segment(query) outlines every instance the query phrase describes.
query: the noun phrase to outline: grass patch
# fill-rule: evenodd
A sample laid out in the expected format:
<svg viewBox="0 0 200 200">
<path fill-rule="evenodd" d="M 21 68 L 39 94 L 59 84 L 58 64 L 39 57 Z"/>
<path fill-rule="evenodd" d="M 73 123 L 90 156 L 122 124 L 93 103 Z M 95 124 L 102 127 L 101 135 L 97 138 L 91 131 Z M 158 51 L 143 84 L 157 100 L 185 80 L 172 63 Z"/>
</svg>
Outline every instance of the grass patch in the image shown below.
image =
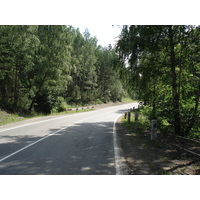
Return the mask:
<svg viewBox="0 0 200 200">
<path fill-rule="evenodd" d="M 0 110 L 0 126 L 3 125 L 16 122 L 28 119 L 47 116 L 52 116 L 64 114 L 71 114 L 75 113 L 86 112 L 94 110 L 94 108 L 90 108 L 92 109 L 86 109 L 71 111 L 67 111 L 66 113 L 66 111 L 50 114 L 36 113 L 28 114 L 24 114 L 8 113 L 2 110 Z"/>
<path fill-rule="evenodd" d="M 20 121 L 25 119 L 27 119 L 17 114 L 11 114 L 6 112 L 2 110 L 0 110 L 0 125 L 2 125 L 15 122 Z"/>
<path fill-rule="evenodd" d="M 51 116 L 56 115 L 65 114 L 69 114 L 78 113 L 91 111 L 96 109 L 92 108 L 88 108 L 90 109 L 85 109 L 70 111 L 64 111 L 57 113 L 50 114 L 50 116 L 53 115 Z"/>
<path fill-rule="evenodd" d="M 129 97 L 123 97 L 122 100 L 123 103 L 135 103 L 139 101 L 135 100 L 134 100 Z"/>
</svg>

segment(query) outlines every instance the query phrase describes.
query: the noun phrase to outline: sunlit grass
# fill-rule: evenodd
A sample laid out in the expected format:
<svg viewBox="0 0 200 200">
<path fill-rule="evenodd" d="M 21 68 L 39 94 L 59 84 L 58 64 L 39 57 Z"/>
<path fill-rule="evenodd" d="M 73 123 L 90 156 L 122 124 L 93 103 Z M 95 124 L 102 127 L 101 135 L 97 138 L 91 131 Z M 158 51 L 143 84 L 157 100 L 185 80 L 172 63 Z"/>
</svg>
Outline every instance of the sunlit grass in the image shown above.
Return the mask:
<svg viewBox="0 0 200 200">
<path fill-rule="evenodd" d="M 15 122 L 20 121 L 24 119 L 27 119 L 23 117 L 22 117 L 17 114 L 11 114 L 4 111 L 0 110 L 0 125 L 2 125 Z"/>
<path fill-rule="evenodd" d="M 134 100 L 129 97 L 123 97 L 122 100 L 123 103 L 134 103 L 139 101 L 135 100 Z"/>
<path fill-rule="evenodd" d="M 39 114 L 35 113 L 34 113 L 26 115 L 22 114 L 23 115 L 17 114 L 11 114 L 4 111 L 0 110 L 0 126 L 3 125 L 11 123 L 20 121 L 32 118 L 42 117 L 47 116 L 51 116 L 65 114 L 71 114 L 75 113 L 86 112 L 94 110 L 94 108 L 89 108 L 91 109 L 84 109 L 72 111 L 66 111 L 55 113 L 49 114 L 37 113 Z"/>
</svg>

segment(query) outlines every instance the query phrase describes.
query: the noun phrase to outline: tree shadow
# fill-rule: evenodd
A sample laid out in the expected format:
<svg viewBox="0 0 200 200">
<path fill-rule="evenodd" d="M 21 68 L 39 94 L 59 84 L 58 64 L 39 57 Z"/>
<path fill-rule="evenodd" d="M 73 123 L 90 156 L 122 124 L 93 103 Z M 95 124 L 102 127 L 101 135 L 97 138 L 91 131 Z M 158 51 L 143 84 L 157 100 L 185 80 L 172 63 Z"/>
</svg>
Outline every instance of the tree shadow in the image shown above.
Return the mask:
<svg viewBox="0 0 200 200">
<path fill-rule="evenodd" d="M 0 174 L 9 175 L 46 175 L 44 174 L 53 175 L 112 175 L 116 174 L 113 144 L 113 122 L 98 122 L 96 123 L 78 123 L 65 129 L 65 127 L 61 127 L 58 129 L 50 129 L 48 134 L 52 135 L 43 139 L 43 137 L 31 136 L 18 136 L 14 137 L 8 136 L 3 136 L 0 145 L 0 159 L 39 140 L 41 140 L 33 145 L 0 162 Z M 2 143 L 3 139 L 10 142 L 3 142 Z"/>
<path fill-rule="evenodd" d="M 114 113 L 121 114 L 125 114 L 123 113 L 128 112 L 128 109 L 120 109 L 122 110 L 118 110 Z"/>
<path fill-rule="evenodd" d="M 120 123 L 117 124 L 119 132 L 118 131 L 122 146 L 123 151 L 124 150 L 127 163 L 130 169 L 130 174 L 141 175 L 154 175 L 176 174 L 180 172 L 179 174 L 184 174 L 184 170 L 191 171 L 187 174 L 199 174 L 200 164 L 200 159 L 194 156 L 188 155 L 184 152 L 181 152 L 177 149 L 170 145 L 168 139 L 167 141 L 164 135 L 158 134 L 158 138 L 157 141 L 151 141 L 149 132 L 141 132 L 140 130 L 136 133 L 133 128 L 132 131 Z M 189 169 L 191 165 L 195 165 L 196 170 Z"/>
</svg>

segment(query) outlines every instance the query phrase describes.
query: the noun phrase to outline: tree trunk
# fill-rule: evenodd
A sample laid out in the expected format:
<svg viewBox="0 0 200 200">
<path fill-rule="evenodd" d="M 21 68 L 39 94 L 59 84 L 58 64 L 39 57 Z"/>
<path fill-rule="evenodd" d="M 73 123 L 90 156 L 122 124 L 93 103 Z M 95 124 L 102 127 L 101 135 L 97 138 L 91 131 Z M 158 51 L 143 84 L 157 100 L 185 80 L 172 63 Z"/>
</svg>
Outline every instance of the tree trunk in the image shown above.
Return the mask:
<svg viewBox="0 0 200 200">
<path fill-rule="evenodd" d="M 29 112 L 31 112 L 34 104 L 43 86 L 46 78 L 47 76 L 47 74 L 45 74 L 42 80 L 40 87 L 39 86 L 38 90 L 33 98 L 29 108 Z"/>
<path fill-rule="evenodd" d="M 156 114 L 156 83 L 155 78 L 154 76 L 153 83 L 153 95 L 152 99 L 153 97 L 152 101 L 153 99 L 152 104 L 153 109 L 152 112 L 152 119 L 157 119 Z"/>
<path fill-rule="evenodd" d="M 14 101 L 13 105 L 14 103 L 14 108 L 17 109 L 19 96 L 19 90 L 18 75 L 18 67 L 17 65 L 15 70 L 14 85 Z M 18 63 L 17 64 L 18 66 Z"/>
<path fill-rule="evenodd" d="M 176 135 L 183 135 L 182 131 L 181 130 L 180 111 L 179 107 L 179 99 L 180 95 L 178 91 L 177 81 L 176 66 L 175 56 L 174 47 L 174 35 L 173 31 L 172 26 L 169 26 L 169 36 L 170 54 L 170 64 L 172 80 L 172 88 L 173 106 L 173 115 L 174 121 L 173 119 L 174 127 L 174 131 Z"/>
</svg>

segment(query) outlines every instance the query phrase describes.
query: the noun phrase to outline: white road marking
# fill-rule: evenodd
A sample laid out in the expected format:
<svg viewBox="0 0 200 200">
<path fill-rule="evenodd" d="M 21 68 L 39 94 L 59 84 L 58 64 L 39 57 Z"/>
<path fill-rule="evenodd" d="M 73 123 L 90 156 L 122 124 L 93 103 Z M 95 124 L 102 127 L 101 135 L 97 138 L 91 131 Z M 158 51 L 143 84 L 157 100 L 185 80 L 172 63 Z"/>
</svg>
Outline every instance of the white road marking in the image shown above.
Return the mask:
<svg viewBox="0 0 200 200">
<path fill-rule="evenodd" d="M 1 159 L 0 158 L 0 162 L 1 162 L 9 158 L 22 151 L 28 148 L 41 141 L 59 132 L 62 130 L 63 130 L 69 127 L 70 126 L 72 126 L 74 124 L 67 126 L 55 132 L 45 136 L 42 138 L 26 146 L 22 148 L 17 151 L 16 151 Z"/>
<path fill-rule="evenodd" d="M 77 121 L 76 122 L 69 125 L 63 128 L 62 128 L 55 132 L 45 136 L 38 140 L 20 149 L 16 151 L 1 159 L 0 158 L 0 163 L 5 160 L 11 157 L 24 150 L 32 146 L 45 139 L 53 135 L 54 135 L 59 132 L 63 130 L 68 128 L 69 127 L 73 126 L 74 124 L 79 123 L 87 119 L 88 118 Z M 91 118 L 90 116 L 89 118 Z"/>
<path fill-rule="evenodd" d="M 120 163 L 119 161 L 120 157 L 119 148 L 117 142 L 116 128 L 116 124 L 117 120 L 121 115 L 121 114 L 114 120 L 113 127 L 113 137 L 114 151 L 115 161 L 116 175 L 123 175 L 122 171 L 120 167 Z"/>
<path fill-rule="evenodd" d="M 76 114 L 70 115 L 54 118 L 48 119 L 35 122 L 30 123 L 23 125 L 16 126 L 14 127 L 1 130 L 0 131 L 1 132 L 3 132 L 15 129 L 24 127 L 32 125 L 41 123 L 55 120 L 60 119 L 67 118 L 75 116 L 83 115 L 87 113 L 78 113 Z"/>
<path fill-rule="evenodd" d="M 45 136 L 38 140 L 20 149 L 16 151 L 1 159 L 0 158 L 0 163 L 5 160 L 11 157 L 24 150 L 32 146 L 45 139 L 53 135 L 54 135 L 59 132 L 63 130 L 68 128 L 69 127 L 81 122 L 90 118 L 94 118 L 94 116 L 89 116 L 91 117 L 85 118 L 83 119 L 75 122 L 55 132 Z M 102 113 L 98 115 L 95 116 L 99 116 L 107 114 L 111 112 L 112 112 L 114 111 L 110 111 L 105 113 L 102 114 Z M 49 121 L 49 120 L 46 120 L 42 121 L 37 123 L 40 123 L 45 121 Z M 59 117 L 61 118 L 56 118 L 56 119 L 58 119 L 63 118 L 65 117 Z M 32 125 L 31 124 L 27 124 L 28 127 L 28 125 Z M 16 127 L 16 128 L 20 128 L 20 127 Z M 51 120 L 54 120 L 55 119 L 54 117 L 54 119 Z M 31 123 L 34 124 L 36 123 Z M 25 125 L 23 125 L 25 126 L 27 126 Z M 22 125 L 21 128 L 22 127 L 23 127 Z M 12 129 L 14 129 L 13 127 Z"/>
<path fill-rule="evenodd" d="M 45 136 L 38 140 L 16 151 L 6 156 L 1 159 L 0 158 L 0 163 L 9 158 L 32 146 L 49 137 L 56 134 L 57 133 L 67 128 L 76 124 L 84 121 L 90 119 L 88 118 L 93 118 L 98 116 L 105 115 L 109 113 L 114 112 L 112 111 L 114 110 L 99 114 L 98 114 L 95 116 L 93 115 L 84 119 L 77 121 L 55 132 Z M 116 122 L 119 117 L 121 115 L 120 113 L 114 121 L 113 126 L 113 141 L 114 153 L 115 161 L 116 175 L 121 175 L 123 174 L 121 169 L 120 166 L 120 161 L 119 163 L 120 157 L 119 148 L 117 143 L 116 126 Z M 35 122 L 27 124 L 24 125 L 11 128 L 2 130 L 0 132 L 1 132 L 14 129 L 23 127 L 31 125 L 40 123 L 54 120 L 59 119 L 65 118 L 72 117 L 72 115 L 70 116 L 66 116 L 50 119 L 44 120 L 37 122 Z M 82 113 L 73 115 L 74 116 L 80 115 L 84 115 L 86 113 Z M 93 114 L 97 112 L 99 111 L 94 111 Z"/>
<path fill-rule="evenodd" d="M 41 123 L 55 120 L 60 119 L 72 117 L 76 116 L 85 115 L 89 113 L 87 112 L 83 112 L 85 113 L 79 113 L 71 115 L 64 116 L 55 118 L 48 119 L 39 121 L 26 124 L 13 127 L 5 129 L 0 130 L 0 132 L 3 132 L 15 129 L 24 127 L 32 125 Z M 98 110 L 94 110 L 96 111 L 90 112 L 94 114 L 95 113 L 100 111 Z M 101 111 L 108 109 L 109 108 L 103 108 L 105 109 L 101 109 Z M 105 113 L 103 114 L 110 113 L 110 111 Z M 125 103 L 124 105 L 126 105 Z"/>
</svg>

